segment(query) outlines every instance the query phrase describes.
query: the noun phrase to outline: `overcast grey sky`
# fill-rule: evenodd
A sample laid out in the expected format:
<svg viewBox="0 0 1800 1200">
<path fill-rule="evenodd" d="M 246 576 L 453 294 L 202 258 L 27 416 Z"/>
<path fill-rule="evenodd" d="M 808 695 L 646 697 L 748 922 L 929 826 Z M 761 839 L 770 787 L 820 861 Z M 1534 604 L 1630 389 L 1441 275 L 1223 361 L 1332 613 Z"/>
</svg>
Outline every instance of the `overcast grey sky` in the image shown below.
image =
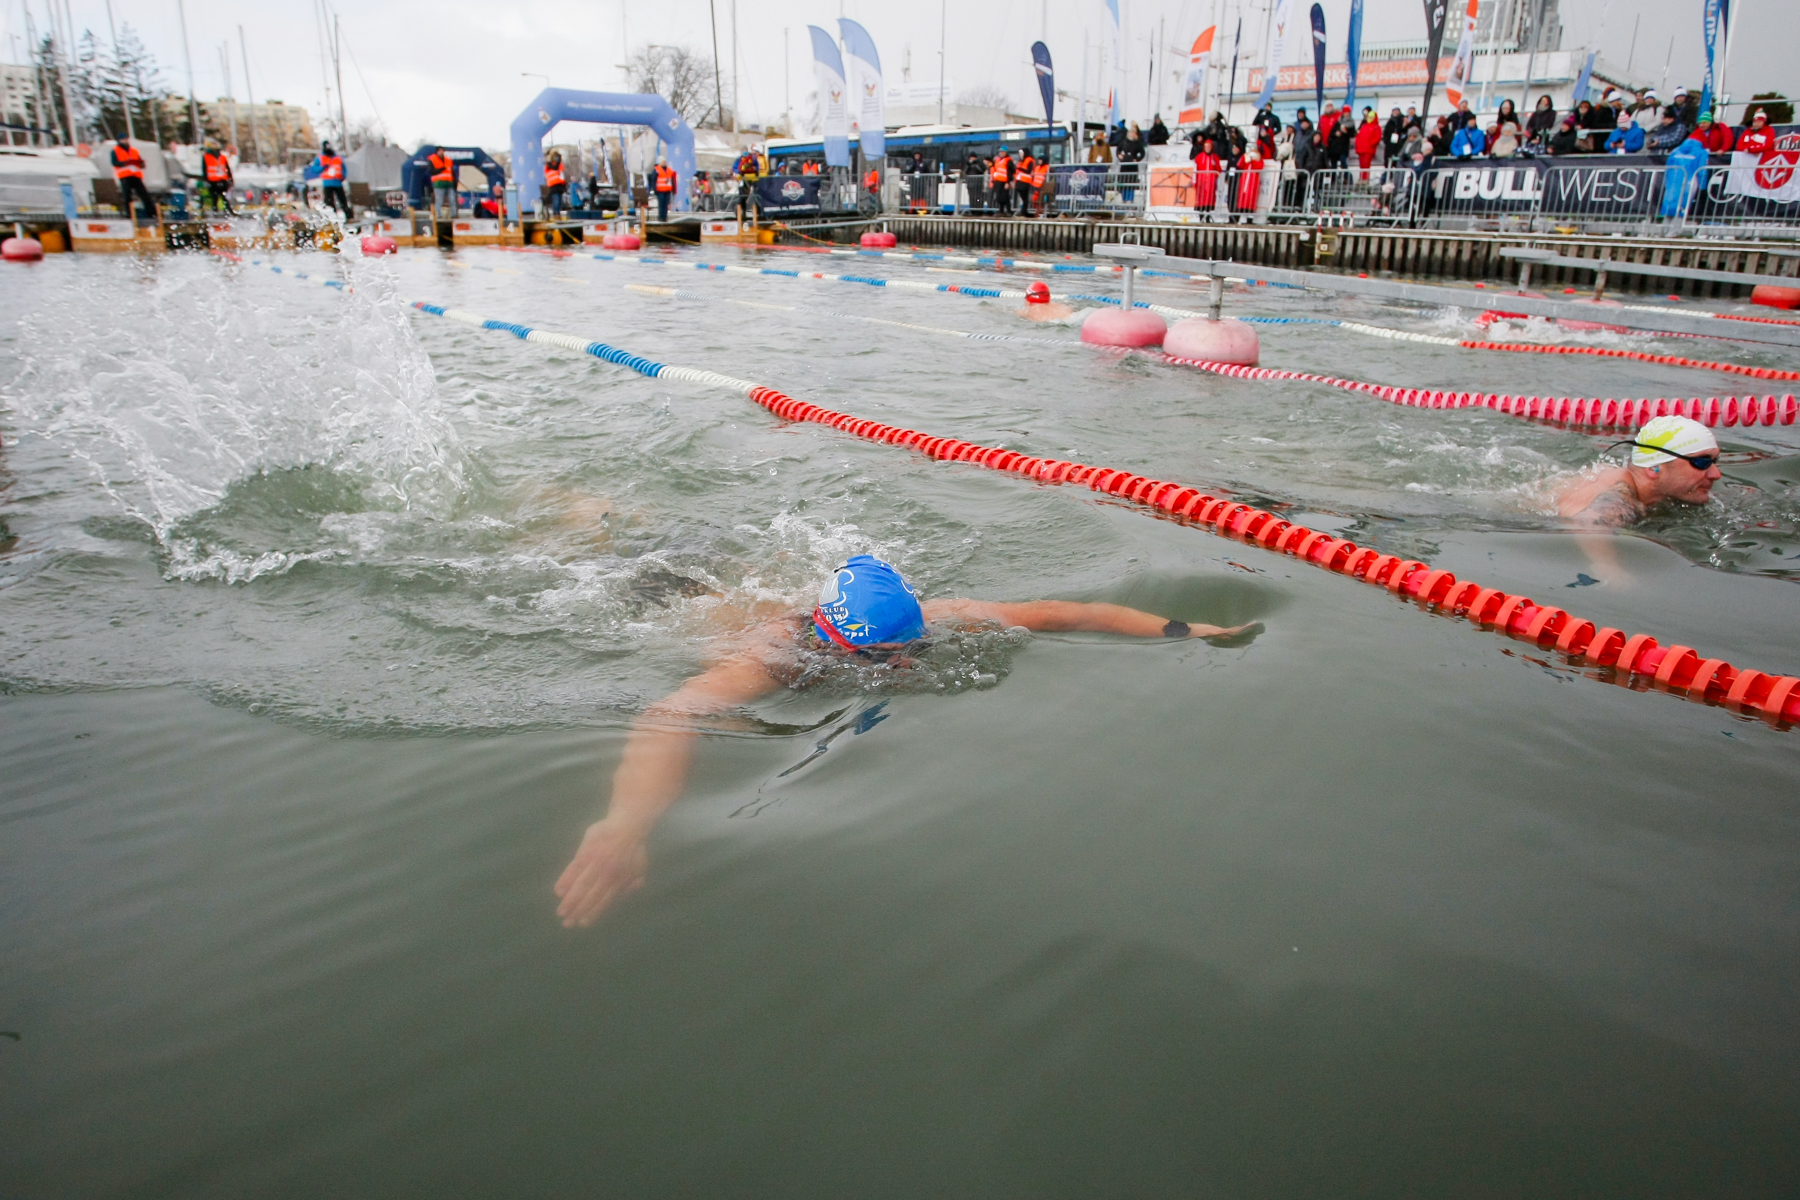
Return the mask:
<svg viewBox="0 0 1800 1200">
<path fill-rule="evenodd" d="M 544 74 L 556 85 L 609 91 L 622 87 L 622 48 L 651 42 L 685 44 L 710 55 L 709 0 L 358 0 L 338 12 L 351 57 L 343 65 L 350 119 L 378 113 L 393 139 L 409 146 L 424 138 L 502 148 L 511 121 L 544 85 Z M 805 24 L 831 28 L 839 13 L 859 20 L 872 32 L 890 80 L 898 77 L 909 55 L 915 83 L 938 79 L 939 12 L 947 9 L 946 72 L 953 91 L 989 83 L 1024 103 L 1032 96 L 1027 47 L 1043 35 L 1054 57 L 1060 87 L 1077 88 L 1084 42 L 1098 44 L 1103 0 L 980 0 L 934 5 L 925 0 L 739 0 L 735 6 L 741 71 L 740 106 L 747 120 L 778 117 L 787 102 L 801 115 L 812 87 Z M 323 109 L 324 77 L 313 4 L 185 0 L 196 90 L 204 98 L 224 93 L 218 47 L 230 41 L 235 90 L 244 96 L 235 29 L 245 27 L 255 96 Z M 1603 57 L 1624 66 L 1636 31 L 1636 72 L 1658 81 L 1674 40 L 1670 82 L 1698 87 L 1703 66 L 1700 1 L 1561 0 L 1566 48 L 1599 40 Z M 1762 90 L 1799 91 L 1794 47 L 1800 40 L 1800 4 L 1792 0 L 1736 0 L 1740 30 L 1732 52 L 1730 90 L 1741 97 Z M 1122 0 L 1129 48 L 1131 116 L 1144 118 L 1151 35 L 1179 50 L 1212 20 L 1216 0 Z M 177 91 L 187 88 L 176 0 L 113 0 L 114 18 L 136 27 Z M 1365 43 L 1423 37 L 1421 0 L 1365 0 Z M 47 0 L 5 0 L 5 53 L 16 62 L 24 47 L 23 5 L 43 28 Z M 1225 37 L 1243 11 L 1246 46 L 1260 38 L 1269 0 L 1226 0 Z M 1349 0 L 1323 0 L 1332 59 L 1341 61 Z M 69 0 L 76 26 L 106 37 L 107 18 L 103 0 Z M 1284 58 L 1293 63 L 1311 57 L 1304 16 L 1312 0 L 1294 0 L 1297 27 Z M 729 71 L 733 0 L 716 0 L 720 53 Z M 1163 83 L 1163 107 L 1173 107 L 1173 79 Z"/>
</svg>

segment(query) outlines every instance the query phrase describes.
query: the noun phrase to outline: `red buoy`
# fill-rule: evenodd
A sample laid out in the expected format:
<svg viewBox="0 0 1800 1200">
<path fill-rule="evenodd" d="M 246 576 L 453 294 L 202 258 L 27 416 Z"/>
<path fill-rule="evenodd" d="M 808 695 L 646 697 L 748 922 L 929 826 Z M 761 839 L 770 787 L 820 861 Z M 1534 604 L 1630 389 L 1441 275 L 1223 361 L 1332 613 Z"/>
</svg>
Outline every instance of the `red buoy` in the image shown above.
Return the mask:
<svg viewBox="0 0 1800 1200">
<path fill-rule="evenodd" d="M 1786 309 L 1800 308 L 1800 287 L 1787 287 L 1775 285 L 1757 285 L 1752 291 L 1751 302 L 1755 304 Z"/>
<path fill-rule="evenodd" d="M 7 238 L 0 246 L 0 258 L 12 262 L 35 262 L 44 258 L 44 251 L 40 242 L 33 238 L 15 237 Z"/>
<path fill-rule="evenodd" d="M 398 248 L 397 241 L 390 237 L 379 235 L 369 235 L 361 238 L 361 250 L 364 255 L 382 255 L 396 253 Z"/>
</svg>

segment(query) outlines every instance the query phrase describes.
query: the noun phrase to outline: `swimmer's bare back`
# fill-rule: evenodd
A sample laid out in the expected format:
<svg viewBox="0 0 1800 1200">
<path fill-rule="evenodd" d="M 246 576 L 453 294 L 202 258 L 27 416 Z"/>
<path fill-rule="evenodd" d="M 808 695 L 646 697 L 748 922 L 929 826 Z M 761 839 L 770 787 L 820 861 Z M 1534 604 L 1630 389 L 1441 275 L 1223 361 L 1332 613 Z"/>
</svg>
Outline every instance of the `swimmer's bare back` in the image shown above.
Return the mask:
<svg viewBox="0 0 1800 1200">
<path fill-rule="evenodd" d="M 1561 493 L 1557 500 L 1558 514 L 1581 523 L 1599 527 L 1616 528 L 1632 524 L 1645 517 L 1647 510 L 1632 485 L 1629 473 L 1625 468 L 1607 468 L 1586 479 L 1579 480 Z"/>
</svg>

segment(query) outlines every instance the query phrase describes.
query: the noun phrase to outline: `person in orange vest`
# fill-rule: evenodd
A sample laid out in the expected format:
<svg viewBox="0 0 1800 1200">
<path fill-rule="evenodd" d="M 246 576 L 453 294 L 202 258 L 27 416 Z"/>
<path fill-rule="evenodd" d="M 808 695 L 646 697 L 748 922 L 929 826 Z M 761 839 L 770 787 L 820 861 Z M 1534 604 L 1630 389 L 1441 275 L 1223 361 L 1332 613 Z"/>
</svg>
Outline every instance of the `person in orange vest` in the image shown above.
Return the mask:
<svg viewBox="0 0 1800 1200">
<path fill-rule="evenodd" d="M 233 181 L 233 175 L 228 158 L 216 140 L 208 139 L 204 145 L 202 157 L 205 189 L 202 200 L 202 212 L 211 209 L 236 215 L 230 201 L 229 191 Z"/>
<path fill-rule="evenodd" d="M 565 208 L 568 191 L 568 184 L 561 153 L 553 150 L 546 157 L 544 166 L 545 186 L 544 196 L 546 211 L 553 216 L 560 215 Z"/>
<path fill-rule="evenodd" d="M 1012 161 L 1007 151 L 1002 146 L 991 161 L 988 174 L 989 189 L 994 198 L 997 214 L 1003 216 L 1011 216 L 1011 201 Z"/>
<path fill-rule="evenodd" d="M 133 215 L 133 195 L 140 197 L 143 207 L 154 221 L 158 214 L 155 203 L 147 191 L 144 180 L 144 160 L 141 154 L 124 135 L 120 135 L 117 144 L 111 152 L 111 162 L 121 195 L 121 203 L 127 218 Z"/>
<path fill-rule="evenodd" d="M 765 161 L 753 145 L 745 149 L 734 163 L 733 174 L 737 177 L 738 185 L 735 206 L 738 221 L 743 222 L 747 217 L 754 218 L 756 214 L 756 183 L 765 172 Z"/>
<path fill-rule="evenodd" d="M 658 221 L 666 224 L 669 207 L 678 187 L 678 173 L 667 164 L 666 156 L 659 156 L 656 161 L 654 176 L 654 188 L 658 209 Z"/>
<path fill-rule="evenodd" d="M 820 174 L 820 164 L 814 161 L 808 161 L 802 164 L 801 171 L 803 175 L 810 176 L 815 176 Z"/>
<path fill-rule="evenodd" d="M 441 211 L 450 219 L 454 218 L 456 210 L 454 191 L 456 179 L 456 165 L 442 146 L 437 146 L 426 160 L 432 171 L 431 181 L 433 190 L 432 209 L 434 217 Z"/>
<path fill-rule="evenodd" d="M 327 210 L 335 207 L 341 211 L 345 219 L 350 219 L 352 214 L 345 195 L 345 170 L 342 158 L 336 154 L 330 143 L 323 143 L 320 152 L 311 165 L 319 171 L 323 205 Z"/>
<path fill-rule="evenodd" d="M 1037 163 L 1033 155 L 1027 150 L 1016 165 L 1014 172 L 1014 186 L 1019 216 L 1031 216 L 1031 207 L 1033 184 Z"/>
<path fill-rule="evenodd" d="M 1036 196 L 1037 211 L 1040 216 L 1046 215 L 1050 206 L 1051 197 L 1047 189 L 1050 177 L 1050 165 L 1047 159 L 1038 162 L 1034 170 L 1032 180 L 1032 188 Z"/>
</svg>

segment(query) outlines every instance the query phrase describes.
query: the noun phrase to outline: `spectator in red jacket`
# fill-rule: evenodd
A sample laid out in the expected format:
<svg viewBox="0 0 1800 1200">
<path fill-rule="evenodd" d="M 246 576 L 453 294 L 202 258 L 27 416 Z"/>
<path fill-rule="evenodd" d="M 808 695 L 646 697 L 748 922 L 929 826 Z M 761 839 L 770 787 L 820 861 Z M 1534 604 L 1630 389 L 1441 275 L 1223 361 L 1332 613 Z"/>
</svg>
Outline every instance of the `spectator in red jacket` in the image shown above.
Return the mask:
<svg viewBox="0 0 1800 1200">
<path fill-rule="evenodd" d="M 1382 131 L 1372 108 L 1365 108 L 1362 121 L 1355 136 L 1355 147 L 1361 169 L 1361 179 L 1365 181 L 1369 179 L 1369 170 L 1375 154 L 1381 143 Z"/>
<path fill-rule="evenodd" d="M 1208 138 L 1202 142 L 1200 151 L 1194 158 L 1195 175 L 1194 180 L 1195 209 L 1203 213 L 1211 213 L 1217 204 L 1218 187 L 1223 168 L 1223 162 L 1215 152 L 1215 145 L 1212 139 Z"/>
<path fill-rule="evenodd" d="M 1729 153 L 1734 148 L 1735 136 L 1730 127 L 1723 122 L 1714 120 L 1711 111 L 1700 114 L 1699 122 L 1694 134 L 1711 154 Z"/>
<path fill-rule="evenodd" d="M 1775 140 L 1765 110 L 1758 108 L 1751 112 L 1747 129 L 1737 137 L 1735 150 L 1760 156 L 1772 149 Z"/>
</svg>

